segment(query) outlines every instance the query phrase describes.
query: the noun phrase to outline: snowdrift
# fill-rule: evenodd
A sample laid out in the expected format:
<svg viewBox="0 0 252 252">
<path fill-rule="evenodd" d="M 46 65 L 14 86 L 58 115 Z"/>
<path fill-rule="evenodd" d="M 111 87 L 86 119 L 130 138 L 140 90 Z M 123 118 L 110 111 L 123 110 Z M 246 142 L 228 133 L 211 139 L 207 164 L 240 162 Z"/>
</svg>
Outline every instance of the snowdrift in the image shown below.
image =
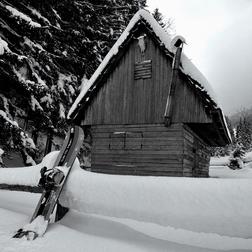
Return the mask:
<svg viewBox="0 0 252 252">
<path fill-rule="evenodd" d="M 223 235 L 247 237 L 252 236 L 252 223 L 251 212 L 252 202 L 250 198 L 252 194 L 252 186 L 251 179 L 210 179 L 162 177 L 140 177 L 97 174 L 75 169 L 71 174 L 65 188 L 61 199 L 61 203 L 66 206 L 88 214 L 95 214 L 121 218 L 133 219 L 138 221 L 155 223 L 164 226 L 170 226 L 200 232 L 211 232 Z"/>
<path fill-rule="evenodd" d="M 45 166 L 51 169 L 56 159 L 59 152 L 57 151 L 50 153 L 44 157 L 43 161 L 39 164 L 34 166 L 25 167 L 5 168 L 0 168 L 0 184 L 19 185 L 35 186 L 37 185 L 40 178 L 40 169 Z"/>
<path fill-rule="evenodd" d="M 147 223 L 152 223 L 166 227 L 180 228 L 197 232 L 215 233 L 222 235 L 241 237 L 251 237 L 252 233 L 252 220 L 251 215 L 252 203 L 251 199 L 252 191 L 252 187 L 251 178 L 246 179 L 194 178 L 156 177 L 127 176 L 111 175 L 93 173 L 85 171 L 79 168 L 79 164 L 76 160 L 60 199 L 61 204 L 65 206 L 83 213 L 125 219 L 130 219 Z M 9 169 L 0 169 L 0 183 L 24 184 L 29 185 L 37 185 L 39 178 L 39 169 L 45 165 L 51 167 L 58 153 L 54 152 L 45 157 L 42 164 L 32 167 Z"/>
<path fill-rule="evenodd" d="M 230 156 L 224 156 L 222 157 L 211 157 L 210 162 L 210 166 L 227 166 L 229 163 Z M 247 152 L 244 157 L 243 160 L 244 163 L 247 163 L 252 162 L 252 152 Z"/>
<path fill-rule="evenodd" d="M 210 166 L 227 166 L 229 164 L 229 160 L 230 156 L 226 156 L 222 157 L 211 157 L 210 162 Z"/>
</svg>

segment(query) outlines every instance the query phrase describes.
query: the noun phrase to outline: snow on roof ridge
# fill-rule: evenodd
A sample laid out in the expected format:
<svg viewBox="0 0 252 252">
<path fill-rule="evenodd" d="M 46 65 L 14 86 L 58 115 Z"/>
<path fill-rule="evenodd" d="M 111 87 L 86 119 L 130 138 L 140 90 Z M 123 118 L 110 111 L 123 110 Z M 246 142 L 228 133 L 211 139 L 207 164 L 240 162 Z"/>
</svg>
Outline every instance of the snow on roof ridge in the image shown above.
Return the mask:
<svg viewBox="0 0 252 252">
<path fill-rule="evenodd" d="M 85 86 L 83 86 L 80 93 L 70 109 L 67 117 L 70 118 L 71 114 L 76 110 L 78 105 L 87 92 L 92 86 L 101 73 L 114 55 L 118 53 L 120 45 L 126 40 L 130 32 L 139 20 L 143 19 L 150 25 L 154 32 L 159 38 L 167 50 L 171 52 L 173 51 L 171 44 L 172 40 L 170 36 L 159 24 L 148 10 L 142 9 L 135 14 L 126 28 L 119 38 L 105 57 L 97 69 L 91 77 Z M 203 75 L 192 62 L 188 58 L 184 53 L 182 53 L 181 60 L 182 66 L 181 71 L 199 83 L 202 87 L 201 91 L 206 91 L 212 100 L 217 104 L 217 99 L 215 94 L 210 85 L 206 79 Z"/>
</svg>

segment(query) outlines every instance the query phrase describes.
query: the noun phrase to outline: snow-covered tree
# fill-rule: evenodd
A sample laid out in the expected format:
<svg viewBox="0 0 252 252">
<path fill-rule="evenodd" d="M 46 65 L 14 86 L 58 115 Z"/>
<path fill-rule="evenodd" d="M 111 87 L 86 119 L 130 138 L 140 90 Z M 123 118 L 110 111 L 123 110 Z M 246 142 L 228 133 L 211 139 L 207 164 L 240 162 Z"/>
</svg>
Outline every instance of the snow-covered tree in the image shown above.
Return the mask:
<svg viewBox="0 0 252 252">
<path fill-rule="evenodd" d="M 251 136 L 252 132 L 252 128 L 250 123 L 246 116 L 242 117 L 244 118 L 240 118 L 239 124 L 237 125 L 236 132 L 236 137 L 235 140 L 237 141 L 235 142 L 243 145 L 245 150 L 249 150 L 251 148 L 252 138 Z"/>
<path fill-rule="evenodd" d="M 158 8 L 155 8 L 152 14 L 153 16 L 158 22 L 168 33 L 173 34 L 175 30 L 174 21 L 170 18 L 165 18 L 159 10 Z"/>
<path fill-rule="evenodd" d="M 43 131 L 51 137 L 54 133 L 64 134 L 67 126 L 66 121 L 66 115 L 69 108 L 77 94 L 83 76 L 90 77 L 125 27 L 133 15 L 140 7 L 145 6 L 145 1 L 127 0 L 81 0 L 77 1 L 65 0 L 58 0 L 54 1 L 44 0 L 31 1 L 27 0 L 0 1 L 0 9 L 1 13 L 0 24 L 0 123 L 1 130 L 0 135 L 0 146 L 6 151 L 12 148 L 16 148 L 26 153 L 29 148 L 24 145 L 23 137 L 28 136 L 25 131 L 29 128 L 35 143 L 39 131 Z M 29 152 L 33 152 L 31 147 Z"/>
<path fill-rule="evenodd" d="M 222 156 L 226 156 L 230 155 L 230 154 L 236 147 L 235 143 L 235 139 L 234 132 L 232 124 L 230 120 L 226 115 L 225 117 L 226 121 L 228 129 L 229 129 L 230 135 L 231 135 L 232 143 L 223 147 L 212 147 L 210 148 L 210 152 L 211 156 L 218 156 L 218 157 Z"/>
<path fill-rule="evenodd" d="M 243 144 L 239 143 L 237 143 L 235 148 L 231 154 L 229 161 L 229 166 L 228 164 L 229 168 L 230 168 L 234 170 L 235 169 L 239 169 L 243 168 L 243 157 L 245 156 L 245 152 Z"/>
</svg>

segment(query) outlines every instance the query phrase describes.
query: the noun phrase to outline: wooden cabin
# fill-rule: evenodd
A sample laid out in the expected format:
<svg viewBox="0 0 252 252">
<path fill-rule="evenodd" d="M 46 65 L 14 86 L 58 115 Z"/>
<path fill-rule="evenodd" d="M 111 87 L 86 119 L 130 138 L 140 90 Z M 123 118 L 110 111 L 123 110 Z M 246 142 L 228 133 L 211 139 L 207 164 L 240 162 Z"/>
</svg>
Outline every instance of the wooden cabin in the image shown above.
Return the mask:
<svg viewBox="0 0 252 252">
<path fill-rule="evenodd" d="M 124 32 L 110 51 L 89 81 L 83 88 L 79 96 L 70 110 L 68 117 L 88 130 L 91 141 L 91 171 L 113 174 L 204 177 L 208 177 L 209 167 L 209 158 L 208 146 L 223 146 L 231 142 L 230 137 L 222 111 L 218 106 L 207 81 L 182 51 L 183 43 L 183 37 L 178 37 L 173 40 L 168 35 L 159 25 L 148 11 L 140 10 L 134 16 Z"/>
</svg>

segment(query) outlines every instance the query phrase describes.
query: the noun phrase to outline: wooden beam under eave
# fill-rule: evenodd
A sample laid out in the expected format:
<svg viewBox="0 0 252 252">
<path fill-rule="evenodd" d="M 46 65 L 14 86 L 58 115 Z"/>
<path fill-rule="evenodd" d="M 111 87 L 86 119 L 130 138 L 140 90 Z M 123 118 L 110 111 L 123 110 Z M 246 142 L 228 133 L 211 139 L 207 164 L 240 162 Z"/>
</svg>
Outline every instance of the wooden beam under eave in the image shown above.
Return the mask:
<svg viewBox="0 0 252 252">
<path fill-rule="evenodd" d="M 178 74 L 181 57 L 182 50 L 182 46 L 177 48 L 173 62 L 172 73 L 171 78 L 168 95 L 166 105 L 164 116 L 164 122 L 166 127 L 168 127 L 171 125 L 171 121 L 173 109 L 173 101 L 175 93 L 176 83 L 177 85 Z"/>
</svg>

